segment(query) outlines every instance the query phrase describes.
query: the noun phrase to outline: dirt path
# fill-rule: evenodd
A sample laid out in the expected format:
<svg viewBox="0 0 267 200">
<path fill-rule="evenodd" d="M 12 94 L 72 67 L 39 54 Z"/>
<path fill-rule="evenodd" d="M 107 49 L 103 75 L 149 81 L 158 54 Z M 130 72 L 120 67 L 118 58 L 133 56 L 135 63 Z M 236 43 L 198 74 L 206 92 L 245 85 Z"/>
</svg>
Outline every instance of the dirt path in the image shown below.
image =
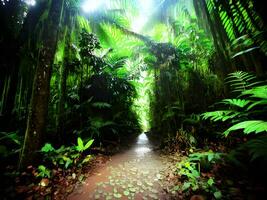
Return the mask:
<svg viewBox="0 0 267 200">
<path fill-rule="evenodd" d="M 74 193 L 69 196 L 68 200 L 106 199 L 104 200 L 112 199 L 165 199 L 162 190 L 162 185 L 161 181 L 162 177 L 161 171 L 163 171 L 165 167 L 159 155 L 158 155 L 152 150 L 153 146 L 149 141 L 145 134 L 141 134 L 137 139 L 136 143 L 128 150 L 123 153 L 113 156 L 110 162 L 107 163 L 103 168 L 98 170 L 95 174 L 87 179 L 83 185 L 75 190 Z"/>
</svg>

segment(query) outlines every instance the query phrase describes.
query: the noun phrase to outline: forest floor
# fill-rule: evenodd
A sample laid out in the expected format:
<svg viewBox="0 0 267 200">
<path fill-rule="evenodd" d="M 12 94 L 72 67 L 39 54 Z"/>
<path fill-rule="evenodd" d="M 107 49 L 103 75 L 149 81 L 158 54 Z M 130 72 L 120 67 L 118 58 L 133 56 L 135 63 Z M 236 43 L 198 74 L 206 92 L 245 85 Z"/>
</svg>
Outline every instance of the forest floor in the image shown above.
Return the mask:
<svg viewBox="0 0 267 200">
<path fill-rule="evenodd" d="M 65 170 L 58 168 L 52 169 L 53 176 L 51 179 L 38 177 L 37 169 L 33 166 L 29 166 L 26 171 L 21 174 L 15 179 L 10 177 L 9 181 L 16 181 L 13 184 L 6 181 L 2 181 L 4 190 L 0 194 L 4 193 L 3 200 L 9 200 L 13 199 L 20 200 L 32 200 L 36 199 L 41 200 L 88 200 L 101 199 L 105 200 L 112 199 L 132 199 L 136 200 L 147 199 L 151 200 L 155 199 L 168 200 L 174 199 L 178 200 L 191 199 L 189 200 L 220 199 L 235 199 L 240 200 L 249 195 L 253 197 L 247 199 L 258 199 L 255 194 L 260 192 L 264 193 L 263 187 L 255 187 L 255 185 L 247 184 L 247 178 L 242 176 L 229 165 L 214 163 L 209 170 L 203 170 L 209 166 L 202 163 L 201 176 L 196 179 L 187 179 L 183 176 L 179 175 L 179 171 L 187 169 L 183 168 L 179 168 L 179 163 L 183 163 L 186 168 L 188 163 L 186 160 L 191 150 L 182 150 L 181 145 L 176 141 L 162 144 L 161 138 L 156 138 L 149 133 L 126 138 L 120 142 L 121 146 L 117 149 L 118 145 L 113 146 L 113 155 L 105 155 L 104 151 L 95 151 L 92 159 L 88 164 L 81 168 L 75 167 Z M 209 151 L 218 152 L 225 152 L 225 146 L 210 142 L 208 147 Z M 218 186 L 223 194 L 228 194 L 223 198 L 214 198 L 213 194 L 220 190 L 213 190 Z M 188 183 L 192 184 L 199 189 L 193 190 L 189 188 L 185 190 L 181 189 Z M 212 180 L 212 184 L 209 187 L 207 184 Z M 112 152 L 112 149 L 106 149 L 107 152 Z M 200 152 L 207 152 L 199 148 Z M 191 164 L 187 168 L 191 169 Z"/>
<path fill-rule="evenodd" d="M 156 151 L 153 149 L 157 148 L 154 143 L 152 144 L 145 134 L 140 134 L 135 143 L 127 150 L 111 157 L 111 159 L 101 168 L 96 171 L 81 184 L 76 185 L 74 192 L 67 198 L 70 200 L 107 199 L 169 199 L 164 187 L 163 178 L 164 177 L 168 167 L 172 165 L 169 161 L 167 157 L 162 156 Z"/>
</svg>

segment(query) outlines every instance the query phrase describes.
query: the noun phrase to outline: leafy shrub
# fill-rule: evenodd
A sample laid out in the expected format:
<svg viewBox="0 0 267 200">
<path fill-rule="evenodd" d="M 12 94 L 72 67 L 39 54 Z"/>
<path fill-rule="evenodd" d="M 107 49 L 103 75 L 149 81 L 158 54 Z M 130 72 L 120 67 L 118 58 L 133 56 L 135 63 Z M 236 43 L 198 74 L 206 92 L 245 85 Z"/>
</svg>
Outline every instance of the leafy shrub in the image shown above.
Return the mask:
<svg viewBox="0 0 267 200">
<path fill-rule="evenodd" d="M 234 93 L 237 93 L 237 98 L 229 99 L 225 99 L 220 102 L 223 106 L 227 107 L 225 109 L 203 113 L 202 116 L 204 120 L 210 119 L 210 120 L 215 122 L 220 121 L 224 122 L 225 121 L 229 122 L 231 125 L 223 134 L 227 136 L 233 131 L 241 130 L 242 128 L 244 134 L 258 133 L 267 132 L 267 121 L 265 120 L 267 108 L 267 85 L 259 85 L 265 83 L 263 82 L 257 81 L 255 76 L 246 72 L 236 72 L 229 75 L 227 79 Z"/>
<path fill-rule="evenodd" d="M 77 141 L 77 145 L 72 146 L 68 147 L 62 146 L 58 149 L 55 149 L 51 144 L 47 143 L 44 146 L 41 150 L 41 152 L 44 156 L 44 160 L 51 162 L 54 166 L 58 167 L 62 167 L 66 169 L 67 169 L 72 166 L 76 166 L 80 167 L 85 163 L 89 162 L 91 158 L 91 155 L 87 155 L 85 156 L 84 157 L 83 152 L 89 148 L 90 148 L 94 141 L 95 140 L 89 140 L 85 145 L 83 140 L 79 137 L 78 137 Z"/>
<path fill-rule="evenodd" d="M 46 167 L 43 165 L 39 165 L 38 168 L 38 175 L 36 176 L 43 178 L 50 178 L 51 176 L 51 170 L 50 170 Z"/>
<path fill-rule="evenodd" d="M 244 135 L 250 135 L 249 140 L 230 152 L 227 157 L 227 159 L 233 166 L 233 164 L 246 171 L 248 167 L 246 165 L 254 163 L 255 167 L 260 164 L 263 165 L 267 160 L 267 150 L 266 146 L 267 142 L 267 135 L 266 137 L 267 127 L 266 115 L 267 107 L 267 86 L 265 82 L 257 81 L 256 76 L 246 72 L 236 72 L 228 75 L 227 81 L 230 85 L 232 90 L 236 97 L 232 99 L 225 99 L 220 102 L 225 108 L 221 110 L 203 113 L 202 115 L 203 119 L 209 119 L 214 122 L 220 121 L 227 122 L 231 126 L 222 133 L 226 137 L 232 132 L 240 132 Z M 260 133 L 262 134 L 260 136 L 256 135 Z"/>
<path fill-rule="evenodd" d="M 199 171 L 207 171 L 211 170 L 213 164 L 214 164 L 219 160 L 221 159 L 222 155 L 225 155 L 222 153 L 214 152 L 210 150 L 211 151 L 203 152 L 199 152 L 190 154 L 188 160 L 191 162 L 197 162 L 197 163 L 199 167 Z"/>
<path fill-rule="evenodd" d="M 220 199 L 221 197 L 221 193 L 217 187 L 215 186 L 215 182 L 213 177 L 207 177 L 209 178 L 203 177 L 201 175 L 201 170 L 200 172 L 201 166 L 201 161 L 202 159 L 207 157 L 208 158 L 208 162 L 212 162 L 220 158 L 220 154 L 211 152 L 204 152 L 202 153 L 198 153 L 190 154 L 189 157 L 176 164 L 177 169 L 177 173 L 184 179 L 182 186 L 176 186 L 173 190 L 178 190 L 184 192 L 189 190 L 196 191 L 204 191 L 208 193 L 208 194 L 212 194 L 216 199 Z"/>
</svg>

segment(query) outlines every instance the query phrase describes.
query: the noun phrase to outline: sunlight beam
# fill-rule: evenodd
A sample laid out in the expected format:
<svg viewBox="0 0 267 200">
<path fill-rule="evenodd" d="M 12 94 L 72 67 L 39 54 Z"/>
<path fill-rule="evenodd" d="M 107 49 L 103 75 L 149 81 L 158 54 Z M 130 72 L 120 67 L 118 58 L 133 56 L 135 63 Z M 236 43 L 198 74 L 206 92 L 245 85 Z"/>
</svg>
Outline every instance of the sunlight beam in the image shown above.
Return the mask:
<svg viewBox="0 0 267 200">
<path fill-rule="evenodd" d="M 153 0 L 140 0 L 138 1 L 140 6 L 142 10 L 148 11 L 152 9 L 153 8 L 153 4 L 154 4 Z"/>
<path fill-rule="evenodd" d="M 131 30 L 138 33 L 139 32 L 140 32 L 146 23 L 147 21 L 146 17 L 141 15 L 142 16 L 140 16 L 133 21 L 131 25 Z"/>
<path fill-rule="evenodd" d="M 103 3 L 103 0 L 88 0 L 84 1 L 84 2 L 81 7 L 84 12 L 88 13 L 96 11 Z"/>
<path fill-rule="evenodd" d="M 143 29 L 145 25 L 148 21 L 150 17 L 153 12 L 152 12 L 154 8 L 154 0 L 138 0 L 139 6 L 139 14 L 133 21 L 131 25 L 131 30 L 138 33 L 139 32 Z"/>
</svg>

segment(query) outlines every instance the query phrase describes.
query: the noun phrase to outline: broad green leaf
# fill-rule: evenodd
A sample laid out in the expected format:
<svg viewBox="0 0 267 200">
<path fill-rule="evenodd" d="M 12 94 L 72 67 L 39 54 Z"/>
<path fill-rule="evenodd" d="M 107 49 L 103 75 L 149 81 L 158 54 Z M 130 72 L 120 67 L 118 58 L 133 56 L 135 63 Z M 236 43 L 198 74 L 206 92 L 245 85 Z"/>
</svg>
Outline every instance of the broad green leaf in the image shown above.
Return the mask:
<svg viewBox="0 0 267 200">
<path fill-rule="evenodd" d="M 79 136 L 77 139 L 77 144 L 76 149 L 79 151 L 84 151 L 84 146 L 83 141 Z"/>
<path fill-rule="evenodd" d="M 88 149 L 93 143 L 95 141 L 92 139 L 88 141 L 84 147 L 84 150 Z"/>
</svg>

